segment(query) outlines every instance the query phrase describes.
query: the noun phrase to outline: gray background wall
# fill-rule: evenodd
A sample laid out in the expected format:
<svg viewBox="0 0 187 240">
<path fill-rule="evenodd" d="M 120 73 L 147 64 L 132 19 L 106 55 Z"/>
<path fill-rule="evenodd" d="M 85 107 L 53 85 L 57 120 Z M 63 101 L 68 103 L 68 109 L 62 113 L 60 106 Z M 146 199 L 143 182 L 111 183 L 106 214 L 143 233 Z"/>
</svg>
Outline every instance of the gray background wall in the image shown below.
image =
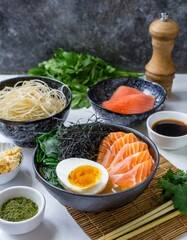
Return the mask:
<svg viewBox="0 0 187 240">
<path fill-rule="evenodd" d="M 24 73 L 30 68 L 34 67 L 40 62 L 51 57 L 54 50 L 60 47 L 68 51 L 70 50 L 78 52 L 89 53 L 95 56 L 98 56 L 109 62 L 109 63 L 127 70 L 144 72 L 144 67 L 151 56 L 151 41 L 148 29 L 150 23 L 154 20 L 160 17 L 160 12 L 167 11 L 172 19 L 179 23 L 181 31 L 176 41 L 175 47 L 173 51 L 173 58 L 177 68 L 177 72 L 187 72 L 187 1 L 161 0 L 60 0 L 0 0 L 0 74 L 4 73 Z"/>
</svg>

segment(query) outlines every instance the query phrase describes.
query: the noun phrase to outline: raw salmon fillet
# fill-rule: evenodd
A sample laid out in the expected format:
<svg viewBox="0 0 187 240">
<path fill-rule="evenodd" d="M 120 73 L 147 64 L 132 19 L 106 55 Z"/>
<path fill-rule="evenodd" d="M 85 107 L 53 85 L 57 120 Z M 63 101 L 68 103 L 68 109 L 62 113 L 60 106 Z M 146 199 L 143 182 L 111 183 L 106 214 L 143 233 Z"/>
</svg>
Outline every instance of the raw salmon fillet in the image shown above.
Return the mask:
<svg viewBox="0 0 187 240">
<path fill-rule="evenodd" d="M 154 108 L 155 97 L 150 95 L 147 95 L 140 91 L 134 88 L 124 86 L 120 86 L 114 93 L 109 100 L 102 103 L 102 107 L 106 109 L 117 113 L 126 114 L 136 114 L 145 112 L 150 110 Z"/>
<path fill-rule="evenodd" d="M 137 137 L 132 133 L 129 133 L 124 136 L 119 138 L 115 141 L 114 142 L 107 150 L 106 155 L 104 157 L 102 162 L 100 163 L 106 168 L 108 168 L 115 157 L 119 151 L 125 144 L 132 143 L 138 141 Z"/>
<path fill-rule="evenodd" d="M 111 98 L 113 100 L 118 100 L 123 96 L 125 95 L 126 96 L 134 94 L 140 94 L 144 93 L 140 91 L 135 88 L 130 87 L 126 86 L 122 86 L 118 87 L 116 91 L 115 90 Z"/>
<path fill-rule="evenodd" d="M 115 157 L 111 163 L 109 167 L 110 169 L 119 162 L 120 162 L 126 158 L 127 157 L 137 152 L 140 152 L 148 149 L 148 147 L 146 143 L 139 141 L 135 142 L 127 144 L 126 144 L 120 149 Z"/>
<path fill-rule="evenodd" d="M 142 163 L 144 161 L 148 160 L 152 160 L 154 166 L 154 161 L 148 150 L 146 150 L 144 151 L 138 152 L 131 155 L 127 157 L 123 160 L 112 167 L 109 171 L 109 173 L 110 175 L 124 173 L 129 171 L 138 164 Z"/>
<path fill-rule="evenodd" d="M 110 175 L 110 180 L 113 184 L 118 186 L 123 190 L 133 187 L 137 185 L 147 178 L 150 174 L 152 169 L 153 163 L 151 159 L 148 159 L 148 160 L 141 162 L 143 163 L 138 164 L 129 171 L 125 173 L 121 174 L 118 174 Z"/>
<path fill-rule="evenodd" d="M 101 143 L 99 147 L 99 150 L 97 158 L 97 162 L 101 163 L 103 160 L 105 155 L 106 155 L 108 148 L 110 148 L 111 145 L 119 138 L 125 136 L 126 133 L 122 132 L 112 132 L 104 138 Z"/>
</svg>

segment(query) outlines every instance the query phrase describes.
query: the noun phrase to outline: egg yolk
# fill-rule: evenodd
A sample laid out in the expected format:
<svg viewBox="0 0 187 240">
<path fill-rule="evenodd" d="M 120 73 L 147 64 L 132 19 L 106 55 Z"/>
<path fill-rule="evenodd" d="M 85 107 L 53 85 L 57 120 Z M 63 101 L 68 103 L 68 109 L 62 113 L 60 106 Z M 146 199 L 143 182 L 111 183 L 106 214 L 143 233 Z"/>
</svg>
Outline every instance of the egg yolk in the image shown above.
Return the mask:
<svg viewBox="0 0 187 240">
<path fill-rule="evenodd" d="M 76 168 L 72 171 L 70 173 L 68 177 L 68 179 L 71 184 L 80 188 L 85 188 L 90 187 L 96 184 L 100 181 L 101 177 L 101 171 L 97 168 L 93 166 L 87 165 L 83 165 L 85 166 L 80 166 Z"/>
</svg>

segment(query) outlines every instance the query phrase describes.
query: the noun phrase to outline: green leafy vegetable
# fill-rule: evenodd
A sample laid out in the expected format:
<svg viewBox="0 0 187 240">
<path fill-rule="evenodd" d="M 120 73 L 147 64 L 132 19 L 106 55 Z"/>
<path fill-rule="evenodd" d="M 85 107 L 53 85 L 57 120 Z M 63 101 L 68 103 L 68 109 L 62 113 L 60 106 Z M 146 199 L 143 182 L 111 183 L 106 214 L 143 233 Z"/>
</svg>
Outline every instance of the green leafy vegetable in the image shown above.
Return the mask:
<svg viewBox="0 0 187 240">
<path fill-rule="evenodd" d="M 56 166 L 60 160 L 60 152 L 59 150 L 60 142 L 57 136 L 56 135 L 56 130 L 53 130 L 53 131 L 45 133 L 37 138 L 36 140 L 37 144 L 37 148 L 36 157 L 38 164 L 38 168 L 40 172 L 47 181 L 51 184 L 57 187 L 64 188 L 59 182 L 58 179 L 56 172 Z"/>
<path fill-rule="evenodd" d="M 37 68 L 30 69 L 28 72 L 29 75 L 36 75 L 45 76 L 57 79 L 57 80 L 61 81 L 70 87 L 72 91 L 72 108 L 77 108 L 88 107 L 90 106 L 89 102 L 87 98 L 87 92 L 88 88 L 97 82 L 106 79 L 114 77 L 135 77 L 143 75 L 138 73 L 132 72 L 127 72 L 114 67 L 113 67 L 101 59 L 88 54 L 78 54 L 74 52 L 68 52 L 61 50 L 63 49 L 59 49 L 54 52 L 54 56 L 50 59 L 46 61 L 39 63 Z"/>
<path fill-rule="evenodd" d="M 187 173 L 181 170 L 175 173 L 170 168 L 165 175 L 158 181 L 158 187 L 162 189 L 163 190 L 163 194 L 166 199 L 170 199 L 173 201 L 174 207 L 181 211 L 182 213 L 187 214 Z"/>
<path fill-rule="evenodd" d="M 60 142 L 56 135 L 56 130 L 51 131 L 53 132 L 49 132 L 44 134 L 40 136 L 36 139 L 38 145 L 37 156 L 37 160 L 46 164 L 50 164 L 57 163 L 59 159 L 59 150 Z"/>
<path fill-rule="evenodd" d="M 62 186 L 59 182 L 58 177 L 56 173 L 56 166 L 45 166 L 42 168 L 42 172 L 45 179 L 51 184 L 55 186 L 60 188 L 64 189 L 66 188 Z"/>
</svg>

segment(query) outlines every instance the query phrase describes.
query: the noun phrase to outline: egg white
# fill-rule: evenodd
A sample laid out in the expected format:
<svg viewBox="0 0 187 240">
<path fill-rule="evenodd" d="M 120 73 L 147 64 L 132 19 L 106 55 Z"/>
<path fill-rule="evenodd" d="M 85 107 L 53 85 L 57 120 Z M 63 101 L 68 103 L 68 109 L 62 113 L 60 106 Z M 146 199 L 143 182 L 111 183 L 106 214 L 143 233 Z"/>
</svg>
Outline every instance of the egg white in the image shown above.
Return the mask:
<svg viewBox="0 0 187 240">
<path fill-rule="evenodd" d="M 68 158 L 59 162 L 56 168 L 56 171 L 58 178 L 62 185 L 64 185 L 68 190 L 82 194 L 96 194 L 100 192 L 106 187 L 109 177 L 109 175 L 107 169 L 100 164 L 91 160 L 86 159 L 82 158 Z M 99 182 L 92 186 L 83 188 L 73 185 L 69 182 L 68 177 L 71 171 L 72 171 L 76 168 L 82 166 L 86 166 L 84 165 L 89 165 L 98 168 L 101 172 L 101 178 Z"/>
</svg>

